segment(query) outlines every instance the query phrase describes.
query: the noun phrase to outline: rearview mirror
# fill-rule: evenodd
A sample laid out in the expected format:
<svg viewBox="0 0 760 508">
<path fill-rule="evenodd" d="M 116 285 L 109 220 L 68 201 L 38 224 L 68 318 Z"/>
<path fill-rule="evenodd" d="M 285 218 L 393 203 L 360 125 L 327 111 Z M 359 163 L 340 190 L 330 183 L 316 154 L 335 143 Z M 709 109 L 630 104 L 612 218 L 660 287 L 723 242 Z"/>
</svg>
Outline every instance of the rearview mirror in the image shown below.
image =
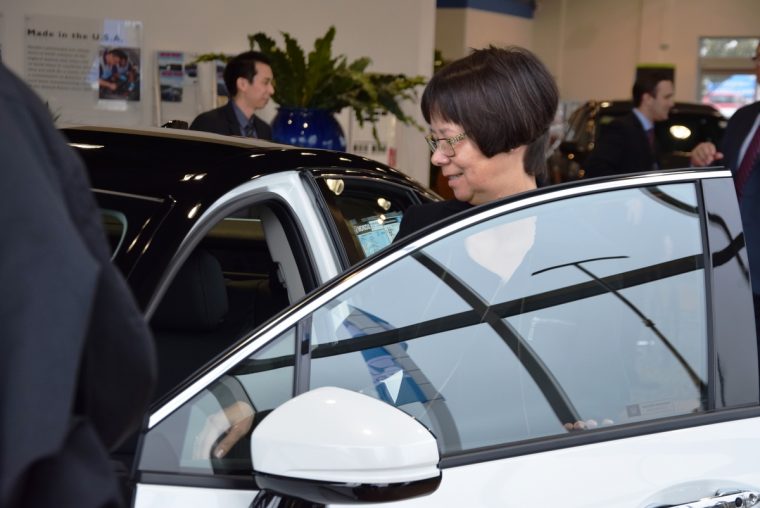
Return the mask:
<svg viewBox="0 0 760 508">
<path fill-rule="evenodd" d="M 251 451 L 255 479 L 261 491 L 252 506 L 278 506 L 276 498 L 292 503 L 293 498 L 316 504 L 396 501 L 431 494 L 440 485 L 439 455 L 435 437 L 417 420 L 389 404 L 362 394 L 336 387 L 325 387 L 312 390 L 292 399 L 278 407 L 259 424 L 251 436 Z"/>
</svg>

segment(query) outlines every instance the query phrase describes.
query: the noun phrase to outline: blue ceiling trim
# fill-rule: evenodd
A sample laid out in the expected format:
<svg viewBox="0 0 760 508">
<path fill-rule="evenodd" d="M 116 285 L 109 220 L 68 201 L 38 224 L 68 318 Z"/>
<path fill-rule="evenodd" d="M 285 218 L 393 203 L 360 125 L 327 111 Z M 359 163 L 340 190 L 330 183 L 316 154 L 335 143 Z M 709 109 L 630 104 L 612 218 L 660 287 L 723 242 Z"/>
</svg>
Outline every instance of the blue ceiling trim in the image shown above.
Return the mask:
<svg viewBox="0 0 760 508">
<path fill-rule="evenodd" d="M 437 0 L 437 8 L 469 8 L 510 15 L 532 19 L 534 17 L 535 5 L 535 0 Z"/>
</svg>

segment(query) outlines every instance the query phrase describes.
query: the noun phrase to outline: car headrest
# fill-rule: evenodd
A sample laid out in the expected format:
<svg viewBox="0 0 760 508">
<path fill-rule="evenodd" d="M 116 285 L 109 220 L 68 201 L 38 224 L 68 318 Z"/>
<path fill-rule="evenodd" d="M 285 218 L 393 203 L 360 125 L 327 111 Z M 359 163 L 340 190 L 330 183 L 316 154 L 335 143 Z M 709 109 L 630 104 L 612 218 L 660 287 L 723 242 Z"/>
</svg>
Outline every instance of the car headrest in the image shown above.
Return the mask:
<svg viewBox="0 0 760 508">
<path fill-rule="evenodd" d="M 210 331 L 222 322 L 228 312 L 229 307 L 223 272 L 219 261 L 207 251 L 197 248 L 188 258 L 177 274 L 167 291 L 157 309 L 152 320 L 153 327 L 157 329 L 167 329 L 181 331 Z"/>
</svg>

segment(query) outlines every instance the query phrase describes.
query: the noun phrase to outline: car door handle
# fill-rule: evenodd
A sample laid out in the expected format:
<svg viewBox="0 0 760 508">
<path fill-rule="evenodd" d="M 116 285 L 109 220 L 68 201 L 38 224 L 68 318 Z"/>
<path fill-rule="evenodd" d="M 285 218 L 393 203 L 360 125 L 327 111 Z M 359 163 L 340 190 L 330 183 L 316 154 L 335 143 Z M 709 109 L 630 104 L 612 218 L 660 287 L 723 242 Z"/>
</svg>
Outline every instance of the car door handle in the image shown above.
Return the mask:
<svg viewBox="0 0 760 508">
<path fill-rule="evenodd" d="M 647 508 L 750 508 L 756 506 L 760 506 L 760 492 L 745 490 L 727 490 L 718 490 L 714 496 L 705 498 L 691 502 L 675 505 L 662 505 L 650 506 Z"/>
</svg>

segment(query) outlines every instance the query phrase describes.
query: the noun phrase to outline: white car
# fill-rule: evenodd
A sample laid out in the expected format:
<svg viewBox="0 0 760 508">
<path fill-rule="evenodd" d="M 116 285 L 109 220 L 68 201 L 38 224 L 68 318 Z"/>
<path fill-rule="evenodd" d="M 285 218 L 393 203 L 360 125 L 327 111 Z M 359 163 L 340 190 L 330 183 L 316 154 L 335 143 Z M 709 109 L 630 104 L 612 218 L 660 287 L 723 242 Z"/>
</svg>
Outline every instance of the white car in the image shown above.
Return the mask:
<svg viewBox="0 0 760 508">
<path fill-rule="evenodd" d="M 257 506 L 311 506 L 338 503 L 414 507 L 485 507 L 530 506 L 595 507 L 754 506 L 760 491 L 760 380 L 752 298 L 743 235 L 730 172 L 719 168 L 643 174 L 550 187 L 470 210 L 397 243 L 309 295 L 251 332 L 153 408 L 141 436 L 135 470 L 135 507 L 248 507 L 263 487 Z"/>
</svg>

